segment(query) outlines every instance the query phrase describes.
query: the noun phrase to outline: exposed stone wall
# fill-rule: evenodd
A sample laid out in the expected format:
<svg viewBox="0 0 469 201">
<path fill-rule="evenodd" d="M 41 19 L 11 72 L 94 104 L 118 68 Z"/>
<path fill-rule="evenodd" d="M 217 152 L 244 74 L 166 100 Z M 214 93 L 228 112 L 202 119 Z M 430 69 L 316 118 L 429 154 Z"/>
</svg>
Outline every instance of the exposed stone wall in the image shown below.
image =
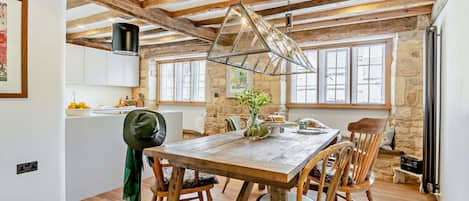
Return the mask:
<svg viewBox="0 0 469 201">
<path fill-rule="evenodd" d="M 207 101 L 206 108 L 206 113 L 205 131 L 209 134 L 215 134 L 225 132 L 225 123 L 224 119 L 230 116 L 240 116 L 246 118 L 250 115 L 247 108 L 239 103 L 235 98 L 226 98 L 226 86 L 227 70 L 226 66 L 212 62 L 207 62 L 207 91 L 208 89 L 206 100 Z M 268 105 L 263 107 L 260 114 L 270 114 L 279 110 L 280 102 L 280 76 L 269 76 L 258 74 L 254 74 L 253 81 L 254 79 L 253 86 L 254 89 L 263 91 L 269 94 L 271 98 L 271 103 Z M 218 97 L 214 96 L 218 93 Z"/>
<path fill-rule="evenodd" d="M 423 122 L 424 114 L 423 99 L 424 69 L 424 38 L 425 28 L 430 25 L 429 17 L 421 16 L 418 19 L 418 28 L 413 31 L 402 32 L 398 33 L 397 44 L 397 52 L 395 62 L 395 74 L 393 78 L 395 85 L 393 89 L 394 99 L 390 120 L 396 126 L 395 144 L 397 150 L 403 151 L 407 154 L 422 158 L 423 150 Z M 377 178 L 388 180 L 392 180 L 392 167 L 399 167 L 399 156 L 385 155 L 380 155 L 375 166 L 375 171 Z"/>
</svg>

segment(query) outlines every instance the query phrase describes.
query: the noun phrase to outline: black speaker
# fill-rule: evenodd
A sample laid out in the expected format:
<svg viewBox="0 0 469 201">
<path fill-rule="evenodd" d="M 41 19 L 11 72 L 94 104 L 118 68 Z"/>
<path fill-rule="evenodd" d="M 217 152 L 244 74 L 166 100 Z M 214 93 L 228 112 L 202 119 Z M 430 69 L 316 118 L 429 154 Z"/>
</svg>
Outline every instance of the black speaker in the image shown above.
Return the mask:
<svg viewBox="0 0 469 201">
<path fill-rule="evenodd" d="M 114 25 L 113 23 L 112 38 L 112 51 L 117 54 L 126 55 L 131 55 L 133 56 L 138 55 L 139 45 L 139 27 L 135 25 L 131 24 L 123 23 L 115 23 Z"/>
</svg>

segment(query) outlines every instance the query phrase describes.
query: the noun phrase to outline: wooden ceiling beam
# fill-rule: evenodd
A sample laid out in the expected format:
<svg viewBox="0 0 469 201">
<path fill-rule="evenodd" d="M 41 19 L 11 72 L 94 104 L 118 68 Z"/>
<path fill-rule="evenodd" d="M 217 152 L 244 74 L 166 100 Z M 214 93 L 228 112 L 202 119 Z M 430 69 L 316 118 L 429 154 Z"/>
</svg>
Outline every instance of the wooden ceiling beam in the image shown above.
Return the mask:
<svg viewBox="0 0 469 201">
<path fill-rule="evenodd" d="M 167 31 L 166 30 L 161 28 L 155 28 L 157 29 L 152 29 L 145 31 L 141 31 L 139 34 L 140 38 L 141 37 L 149 35 L 157 34 L 163 32 Z M 109 37 L 90 38 L 89 40 L 93 42 L 103 42 L 107 41 L 112 40 L 112 37 L 109 36 Z"/>
<path fill-rule="evenodd" d="M 67 9 L 70 9 L 82 6 L 91 3 L 86 0 L 67 0 Z"/>
<path fill-rule="evenodd" d="M 432 6 L 427 6 L 423 7 L 413 8 L 394 11 L 389 11 L 378 13 L 348 17 L 328 20 L 297 25 L 293 27 L 293 32 L 300 31 L 309 30 L 332 27 L 365 23 L 375 22 L 378 21 L 394 19 L 410 17 L 422 15 L 429 15 L 432 11 Z"/>
<path fill-rule="evenodd" d="M 318 42 L 348 39 L 352 37 L 364 37 L 368 36 L 385 34 L 396 33 L 415 30 L 417 29 L 418 22 L 417 17 L 409 17 L 397 19 L 385 20 L 374 22 L 342 26 L 327 28 L 294 32 L 289 35 L 298 43 L 311 42 Z"/>
<path fill-rule="evenodd" d="M 109 19 L 124 17 L 125 15 L 118 13 L 114 11 L 107 11 L 105 12 L 104 12 L 96 14 L 86 17 L 73 20 L 69 21 L 67 21 L 67 29 L 74 28 L 75 28 L 82 25 L 90 24 L 107 20 L 111 20 Z"/>
<path fill-rule="evenodd" d="M 211 45 L 207 42 L 196 39 L 194 40 L 182 41 L 169 43 L 152 45 L 144 46 L 141 49 L 141 57 L 144 59 L 149 59 L 157 57 L 173 56 L 186 54 L 207 52 L 210 48 Z"/>
<path fill-rule="evenodd" d="M 141 4 L 142 7 L 145 8 L 151 8 L 156 7 L 162 4 L 171 3 L 175 3 L 179 1 L 177 0 L 144 0 Z"/>
<path fill-rule="evenodd" d="M 111 51 L 112 48 L 110 43 L 98 43 L 92 42 L 86 39 L 80 39 L 76 40 L 69 40 L 65 41 L 69 44 L 71 44 L 88 47 L 105 50 Z"/>
<path fill-rule="evenodd" d="M 172 30 L 191 36 L 202 39 L 202 40 L 213 41 L 216 36 L 215 30 L 201 27 L 197 27 L 193 24 L 185 20 L 181 20 L 172 18 L 160 9 L 155 8 L 151 9 L 146 9 L 142 8 L 140 4 L 126 0 L 89 0 L 89 1 L 108 8 L 136 18 L 144 20 L 150 23 L 158 25 L 168 30 Z"/>
<path fill-rule="evenodd" d="M 348 1 L 346 0 L 315 0 L 313 1 L 307 1 L 289 5 L 291 6 L 284 6 L 273 8 L 256 11 L 256 13 L 262 16 L 267 16 L 286 12 L 290 10 L 293 11 L 293 10 L 309 8 L 310 7 L 314 7 L 328 4 L 341 2 Z M 223 22 L 224 16 L 222 17 L 215 18 L 204 20 L 194 22 L 195 26 L 200 26 L 216 24 L 220 24 Z"/>
<path fill-rule="evenodd" d="M 188 36 L 181 34 L 176 34 L 174 35 L 170 35 L 153 38 L 141 39 L 140 41 L 140 45 L 144 46 L 145 45 L 153 44 L 158 43 L 162 43 L 166 42 L 173 41 L 185 38 L 188 38 Z"/>
<path fill-rule="evenodd" d="M 228 0 L 230 1 L 226 1 L 209 4 L 199 6 L 181 10 L 171 12 L 171 16 L 176 18 L 179 17 L 184 16 L 197 14 L 210 11 L 213 10 L 219 9 L 223 9 L 230 6 L 231 4 L 239 2 L 239 0 Z M 268 2 L 272 2 L 272 0 L 244 0 L 243 3 L 246 4 L 252 4 Z"/>
<path fill-rule="evenodd" d="M 83 38 L 95 35 L 96 35 L 113 32 L 112 31 L 112 26 L 108 26 L 106 27 L 98 28 L 74 33 L 70 33 L 66 35 L 68 41 L 69 40 L 74 39 Z M 139 26 L 146 25 L 147 23 L 140 20 L 136 20 L 128 23 L 133 24 Z"/>
<path fill-rule="evenodd" d="M 390 19 L 400 18 L 414 16 L 424 14 L 428 14 L 428 6 L 432 6 L 434 0 L 391 0 L 387 1 L 377 2 L 335 9 L 316 12 L 293 16 L 294 21 L 297 22 L 294 26 L 294 30 L 323 28 L 343 25 L 369 22 Z M 277 28 L 285 27 L 285 19 L 281 18 L 269 20 L 267 23 L 281 25 Z M 239 25 L 235 25 L 231 26 L 228 26 L 226 32 L 235 32 L 239 29 Z M 312 19 L 318 19 L 311 22 L 298 23 L 298 21 L 310 20 Z"/>
</svg>

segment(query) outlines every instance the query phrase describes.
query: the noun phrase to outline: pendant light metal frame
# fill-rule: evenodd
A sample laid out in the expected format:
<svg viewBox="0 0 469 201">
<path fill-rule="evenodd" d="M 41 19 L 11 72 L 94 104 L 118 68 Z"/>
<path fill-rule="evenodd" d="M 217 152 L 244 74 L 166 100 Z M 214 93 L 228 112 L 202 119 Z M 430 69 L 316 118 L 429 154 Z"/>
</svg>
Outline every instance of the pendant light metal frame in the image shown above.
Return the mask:
<svg viewBox="0 0 469 201">
<path fill-rule="evenodd" d="M 253 11 L 249 10 L 243 3 L 237 3 L 230 6 L 224 19 L 221 27 L 209 51 L 207 60 L 218 63 L 231 66 L 242 69 L 270 75 L 285 75 L 316 72 L 316 69 L 311 64 L 301 49 L 295 41 L 268 23 Z M 240 27 L 236 37 L 231 44 L 230 50 L 222 53 L 214 52 L 223 34 L 224 28 L 228 26 L 228 20 L 230 19 L 232 11 L 235 7 L 239 7 L 239 10 L 235 10 L 239 15 L 241 25 L 235 25 Z M 242 24 L 243 16 L 249 21 L 248 23 L 254 34 L 254 40 L 259 40 L 264 47 L 260 49 L 248 50 L 240 52 L 234 52 L 243 35 L 247 31 L 244 31 L 245 25 Z M 277 41 L 271 40 L 270 45 L 267 41 L 267 38 L 260 32 L 257 25 L 262 25 L 267 33 L 272 35 L 276 34 L 275 38 L 282 40 L 283 41 Z M 256 64 L 253 66 L 246 66 L 246 61 L 250 55 L 254 55 L 259 53 Z M 264 69 L 258 67 L 261 59 L 265 55 L 269 56 L 267 64 Z M 305 69 L 306 70 L 292 72 L 290 68 L 292 66 L 286 63 L 294 64 Z M 229 62 L 232 57 L 244 56 L 244 57 L 242 62 L 237 64 L 233 62 Z M 282 54 L 282 50 L 288 52 L 289 56 Z M 256 25 L 256 23 L 253 19 L 254 14 L 258 21 Z M 275 45 L 276 50 L 272 49 L 271 45 Z M 270 66 L 271 72 L 267 72 Z M 277 65 L 274 66 L 270 65 L 273 63 Z M 279 71 L 279 68 L 284 68 Z M 255 43 L 258 41 L 252 41 Z M 229 47 L 227 44 L 225 47 Z"/>
</svg>

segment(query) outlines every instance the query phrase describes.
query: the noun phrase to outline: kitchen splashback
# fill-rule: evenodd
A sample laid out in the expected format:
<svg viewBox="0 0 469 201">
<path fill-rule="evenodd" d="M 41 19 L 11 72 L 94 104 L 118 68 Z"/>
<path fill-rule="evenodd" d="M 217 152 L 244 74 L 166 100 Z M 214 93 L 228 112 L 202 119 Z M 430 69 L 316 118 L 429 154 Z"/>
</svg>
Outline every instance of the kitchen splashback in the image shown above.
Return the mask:
<svg viewBox="0 0 469 201">
<path fill-rule="evenodd" d="M 109 106 L 113 106 L 117 104 L 120 98 L 127 96 L 131 97 L 131 88 L 121 87 L 96 86 L 71 85 L 67 85 L 65 89 L 65 106 L 73 100 L 73 93 L 77 94 L 76 95 L 76 101 L 83 101 L 87 103 L 90 107 L 96 107 L 102 105 Z"/>
</svg>

